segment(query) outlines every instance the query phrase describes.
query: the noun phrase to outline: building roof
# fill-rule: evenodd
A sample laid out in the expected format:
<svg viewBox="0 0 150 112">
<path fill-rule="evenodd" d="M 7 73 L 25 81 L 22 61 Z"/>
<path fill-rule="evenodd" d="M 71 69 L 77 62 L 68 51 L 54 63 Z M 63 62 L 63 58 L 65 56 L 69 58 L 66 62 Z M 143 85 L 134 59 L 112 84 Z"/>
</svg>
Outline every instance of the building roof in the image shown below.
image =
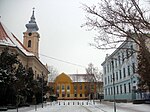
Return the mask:
<svg viewBox="0 0 150 112">
<path fill-rule="evenodd" d="M 21 42 L 17 39 L 15 35 L 8 30 L 7 27 L 6 28 L 4 24 L 1 23 L 3 22 L 0 22 L 0 45 L 11 46 L 12 47 L 16 47 L 20 49 L 25 55 L 30 56 L 34 56 L 34 54 L 28 51 Z"/>
<path fill-rule="evenodd" d="M 117 54 L 116 53 L 118 53 L 118 51 L 120 51 L 120 49 L 123 49 L 124 46 L 125 46 L 125 44 L 127 44 L 127 42 L 129 42 L 128 40 L 125 40 L 124 42 L 121 43 L 121 45 L 119 45 L 119 47 L 113 51 L 113 53 L 109 55 L 109 54 L 106 54 L 106 56 L 104 62 L 103 61 L 101 65 L 103 66 L 106 63 L 107 60 L 109 60 L 109 59 L 115 59 L 112 57 Z M 130 42 L 131 42 L 131 41 Z"/>
<path fill-rule="evenodd" d="M 34 13 L 34 9 L 33 7 L 33 12 L 29 22 L 30 23 L 26 24 L 27 32 L 35 32 L 39 30 L 39 29 L 36 23 Z"/>
<path fill-rule="evenodd" d="M 14 47 L 21 51 L 25 56 L 30 57 L 34 57 L 47 71 L 48 72 L 49 72 L 47 68 L 43 64 L 34 54 L 28 51 L 22 43 L 18 40 L 16 36 L 7 29 L 7 27 L 5 27 L 5 26 L 1 21 L 0 24 L 0 46 L 5 46 Z"/>
<path fill-rule="evenodd" d="M 95 78 L 94 74 L 69 74 L 69 75 L 73 82 L 92 82 L 90 81 L 96 82 L 96 78 Z"/>
<path fill-rule="evenodd" d="M 96 79 L 95 75 L 93 74 L 68 74 L 62 73 L 59 75 L 54 79 L 49 82 L 52 83 L 56 81 L 56 78 L 63 74 L 66 74 L 64 75 L 68 77 L 72 80 L 73 84 L 75 82 L 102 82 L 100 80 Z"/>
</svg>

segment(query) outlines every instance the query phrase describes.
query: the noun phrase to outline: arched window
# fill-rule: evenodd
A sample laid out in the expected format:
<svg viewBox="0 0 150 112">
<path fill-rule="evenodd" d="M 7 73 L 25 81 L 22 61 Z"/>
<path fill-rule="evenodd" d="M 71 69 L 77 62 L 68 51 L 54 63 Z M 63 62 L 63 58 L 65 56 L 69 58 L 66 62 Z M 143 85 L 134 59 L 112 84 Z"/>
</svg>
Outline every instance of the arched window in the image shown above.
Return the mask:
<svg viewBox="0 0 150 112">
<path fill-rule="evenodd" d="M 28 43 L 28 47 L 31 47 L 31 40 L 29 40 Z"/>
</svg>

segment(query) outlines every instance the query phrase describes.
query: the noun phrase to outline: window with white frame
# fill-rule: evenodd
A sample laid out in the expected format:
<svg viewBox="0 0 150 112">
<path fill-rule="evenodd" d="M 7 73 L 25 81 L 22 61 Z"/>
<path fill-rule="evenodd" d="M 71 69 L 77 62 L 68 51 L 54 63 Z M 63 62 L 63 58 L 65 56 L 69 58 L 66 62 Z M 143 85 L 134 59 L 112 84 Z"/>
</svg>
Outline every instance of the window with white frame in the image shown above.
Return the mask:
<svg viewBox="0 0 150 112">
<path fill-rule="evenodd" d="M 66 89 L 65 88 L 63 84 L 62 86 L 62 90 Z"/>
<path fill-rule="evenodd" d="M 120 85 L 120 94 L 122 94 L 122 85 Z"/>
<path fill-rule="evenodd" d="M 126 72 L 124 67 L 123 70 L 123 76 L 126 77 Z"/>
<path fill-rule="evenodd" d="M 130 66 L 128 66 L 128 76 L 130 76 Z"/>
<path fill-rule="evenodd" d="M 70 86 L 68 84 L 67 86 L 67 90 L 70 90 Z"/>
<path fill-rule="evenodd" d="M 120 79 L 122 79 L 122 72 L 123 71 L 119 70 Z"/>
<path fill-rule="evenodd" d="M 126 93 L 126 84 L 124 84 L 124 93 Z"/>
</svg>

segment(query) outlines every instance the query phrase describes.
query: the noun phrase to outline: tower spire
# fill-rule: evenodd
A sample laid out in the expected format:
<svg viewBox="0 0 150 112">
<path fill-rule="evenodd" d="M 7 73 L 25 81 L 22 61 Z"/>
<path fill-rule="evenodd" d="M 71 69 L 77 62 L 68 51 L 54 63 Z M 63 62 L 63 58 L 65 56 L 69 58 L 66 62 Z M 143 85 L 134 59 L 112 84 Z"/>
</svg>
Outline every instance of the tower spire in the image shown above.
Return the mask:
<svg viewBox="0 0 150 112">
<path fill-rule="evenodd" d="M 33 10 L 31 18 L 29 22 L 29 23 L 33 23 L 31 22 L 36 23 L 35 20 L 34 14 L 34 10 L 35 8 L 33 6 Z"/>
<path fill-rule="evenodd" d="M 26 48 L 26 49 L 32 53 L 38 58 L 39 58 L 39 40 L 40 36 L 38 32 L 36 31 L 38 31 L 38 27 L 35 20 L 35 9 L 33 6 L 32 14 L 29 21 L 26 25 L 27 30 L 28 31 L 24 32 L 24 37 L 23 44 Z"/>
<path fill-rule="evenodd" d="M 28 24 L 26 24 L 27 32 L 35 32 L 39 30 L 39 29 L 36 23 L 34 13 L 35 8 L 33 7 L 32 15 Z"/>
</svg>

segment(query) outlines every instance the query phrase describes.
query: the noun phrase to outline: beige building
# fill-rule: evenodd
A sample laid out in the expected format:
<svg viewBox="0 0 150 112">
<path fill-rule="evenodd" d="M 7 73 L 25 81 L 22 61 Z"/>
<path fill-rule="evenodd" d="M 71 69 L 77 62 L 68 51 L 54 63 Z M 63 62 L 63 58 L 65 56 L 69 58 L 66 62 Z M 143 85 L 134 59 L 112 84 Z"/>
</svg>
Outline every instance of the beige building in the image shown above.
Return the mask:
<svg viewBox="0 0 150 112">
<path fill-rule="evenodd" d="M 40 61 L 39 56 L 39 40 L 40 36 L 38 32 L 38 27 L 35 20 L 34 13 L 34 9 L 33 12 L 29 22 L 26 26 L 27 30 L 22 34 L 24 34 L 23 43 L 23 45 L 16 36 L 8 30 L 2 22 L 0 22 L 0 53 L 1 53 L 3 49 L 7 46 L 9 47 L 10 51 L 14 53 L 18 53 L 19 55 L 18 57 L 22 63 L 26 68 L 32 67 L 33 70 L 35 75 L 34 76 L 35 80 L 37 77 L 41 77 L 43 73 L 43 75 L 45 80 L 49 79 L 48 78 L 48 76 L 49 70 L 48 72 L 47 66 L 46 66 Z"/>
</svg>

